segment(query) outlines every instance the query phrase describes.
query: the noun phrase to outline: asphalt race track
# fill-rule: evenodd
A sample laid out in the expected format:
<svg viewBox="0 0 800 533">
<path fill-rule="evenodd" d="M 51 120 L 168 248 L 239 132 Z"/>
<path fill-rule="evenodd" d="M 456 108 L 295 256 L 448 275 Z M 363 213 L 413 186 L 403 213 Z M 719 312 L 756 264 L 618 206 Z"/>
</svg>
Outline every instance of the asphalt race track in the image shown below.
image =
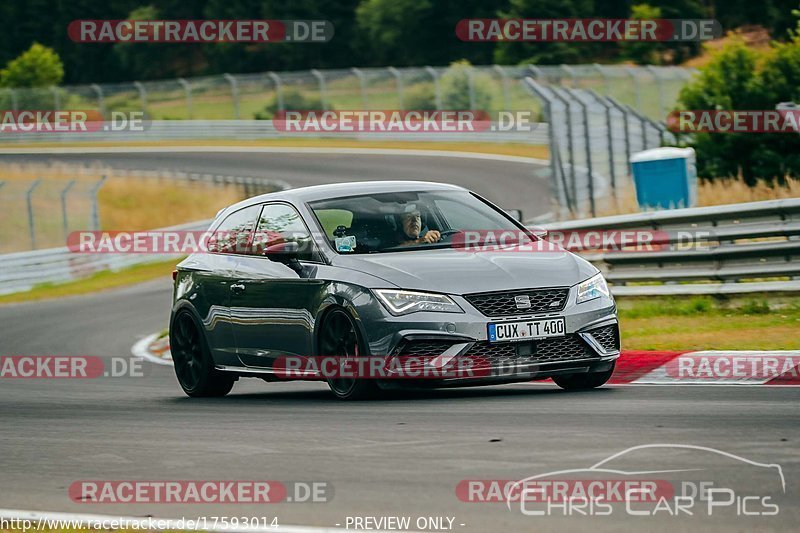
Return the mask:
<svg viewBox="0 0 800 533">
<path fill-rule="evenodd" d="M 164 170 L 230 175 L 255 176 L 289 182 L 294 188 L 325 183 L 374 180 L 423 180 L 457 184 L 471 189 L 506 209 L 522 209 L 526 219 L 552 211 L 548 179 L 542 175 L 543 165 L 507 161 L 429 156 L 290 153 L 216 152 L 206 151 L 189 153 L 37 154 L 0 154 L 0 161 L 11 163 L 37 163 L 46 164 L 60 162 L 78 165 L 91 165 L 98 164 L 116 169 Z"/>
<path fill-rule="evenodd" d="M 590 392 L 566 393 L 551 385 L 524 384 L 459 390 L 395 392 L 373 402 L 346 403 L 335 400 L 324 385 L 313 383 L 265 383 L 255 379 L 241 380 L 228 398 L 191 401 L 180 391 L 171 367 L 143 362 L 143 376 L 88 379 L 0 379 L 0 508 L 134 516 L 176 517 L 249 516 L 277 517 L 280 524 L 344 527 L 350 517 L 411 516 L 454 517 L 453 531 L 505 531 L 638 529 L 668 531 L 704 528 L 744 531 L 793 529 L 800 520 L 800 432 L 797 412 L 800 388 L 733 386 L 613 386 Z M 655 517 L 631 516 L 617 510 L 610 516 L 528 516 L 501 503 L 461 502 L 455 490 L 461 480 L 516 480 L 547 472 L 588 467 L 632 446 L 657 443 L 682 444 L 713 448 L 759 463 L 780 465 L 785 481 L 785 494 L 775 477 L 737 461 L 714 465 L 707 455 L 660 452 L 649 455 L 644 466 L 648 471 L 714 469 L 708 479 L 745 487 L 743 496 L 772 496 L 781 508 L 775 516 L 740 516 L 735 507 L 716 510 L 713 516 L 659 514 Z M 166 328 L 171 298 L 170 281 L 165 279 L 114 291 L 56 301 L 0 306 L 1 355 L 91 355 L 131 359 L 130 347 L 141 338 Z M 77 480 L 234 480 L 323 481 L 333 487 L 333 499 L 326 503 L 282 503 L 269 505 L 77 504 L 69 498 L 68 487 Z M 116 156 L 102 159 L 108 164 L 190 167 L 233 164 L 263 171 L 256 156 L 178 156 Z M 286 171 L 268 170 L 300 186 L 329 171 L 337 180 L 345 178 L 344 166 L 303 156 L 277 158 Z M 480 183 L 484 169 L 476 161 L 456 165 L 449 179 L 441 178 L 452 161 L 411 162 L 413 172 L 427 171 L 426 178 Z M 349 156 L 351 170 L 392 178 L 424 177 L 379 160 Z"/>
</svg>

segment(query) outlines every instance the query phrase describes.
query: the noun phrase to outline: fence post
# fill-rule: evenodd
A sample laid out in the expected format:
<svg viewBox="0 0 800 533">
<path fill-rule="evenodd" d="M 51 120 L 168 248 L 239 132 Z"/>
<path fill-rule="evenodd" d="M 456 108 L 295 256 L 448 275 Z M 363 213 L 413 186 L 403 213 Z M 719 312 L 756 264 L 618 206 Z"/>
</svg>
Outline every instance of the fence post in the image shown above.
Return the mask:
<svg viewBox="0 0 800 533">
<path fill-rule="evenodd" d="M 623 120 L 624 134 L 626 158 L 625 166 L 628 168 L 630 163 L 631 156 L 630 139 L 629 125 L 628 112 L 626 108 L 612 97 L 608 96 L 607 101 L 622 113 Z"/>
<path fill-rule="evenodd" d="M 659 76 L 658 71 L 654 66 L 648 65 L 646 68 L 653 76 L 656 82 L 658 94 L 658 100 L 659 118 L 664 117 L 665 113 L 665 99 L 663 87 L 662 78 Z"/>
<path fill-rule="evenodd" d="M 652 120 L 646 117 L 640 113 L 632 109 L 630 109 L 631 114 L 635 116 L 637 120 L 639 120 L 640 124 L 642 140 L 642 144 L 643 150 L 648 150 L 648 136 L 647 127 L 648 123 L 655 124 Z M 660 129 L 656 124 L 656 129 Z"/>
<path fill-rule="evenodd" d="M 63 190 L 62 190 L 60 195 L 62 212 L 62 219 L 65 242 L 68 238 L 68 223 L 67 200 L 67 196 L 69 192 L 75 184 L 77 180 L 71 180 Z"/>
<path fill-rule="evenodd" d="M 15 89 L 11 88 L 6 89 L 9 93 L 11 102 L 11 106 L 13 111 L 18 111 L 18 104 L 17 97 Z"/>
<path fill-rule="evenodd" d="M 192 91 L 191 86 L 189 82 L 183 78 L 178 78 L 177 80 L 180 85 L 184 88 L 186 99 L 187 111 L 187 115 L 190 120 L 192 117 Z"/>
<path fill-rule="evenodd" d="M 613 132 L 611 110 L 611 105 L 602 97 L 593 91 L 589 90 L 586 92 L 605 109 L 605 115 L 607 134 L 608 149 L 610 176 L 611 186 L 616 200 L 617 196 L 616 183 L 616 175 L 614 151 L 613 140 Z"/>
<path fill-rule="evenodd" d="M 37 249 L 35 230 L 35 221 L 32 203 L 32 197 L 35 190 L 41 183 L 43 179 L 39 178 L 33 182 L 26 192 L 26 200 L 28 215 L 29 231 L 30 235 L 31 249 Z"/>
<path fill-rule="evenodd" d="M 362 101 L 363 109 L 367 110 L 369 109 L 367 89 L 366 84 L 366 80 L 364 75 L 362 71 L 358 68 L 353 67 L 351 70 L 358 79 L 359 80 L 360 90 Z"/>
<path fill-rule="evenodd" d="M 275 86 L 277 102 L 278 106 L 278 111 L 285 112 L 284 103 L 282 85 L 279 75 L 274 72 L 268 72 L 267 74 L 273 82 Z"/>
<path fill-rule="evenodd" d="M 435 106 L 437 110 L 442 110 L 442 103 L 440 86 L 439 81 L 439 74 L 434 68 L 430 66 L 426 66 L 425 69 L 429 74 L 433 80 L 435 96 Z"/>
<path fill-rule="evenodd" d="M 141 112 L 143 113 L 143 116 L 147 116 L 147 110 L 146 112 L 147 104 L 147 98 L 146 91 L 142 83 L 138 81 L 134 81 L 133 84 L 139 93 L 140 101 Z"/>
<path fill-rule="evenodd" d="M 630 67 L 626 67 L 626 71 L 633 80 L 634 84 L 636 99 L 636 106 L 638 111 L 642 112 L 642 100 L 641 89 L 639 79 L 634 68 Z"/>
<path fill-rule="evenodd" d="M 54 108 L 55 111 L 59 111 L 61 107 L 61 101 L 60 94 L 57 87 L 55 86 L 50 86 L 50 90 L 53 96 Z"/>
<path fill-rule="evenodd" d="M 570 166 L 570 183 L 575 212 L 578 212 L 577 191 L 577 180 L 575 166 L 575 162 L 573 140 L 572 115 L 571 112 L 571 101 L 566 99 L 556 91 L 552 90 L 553 94 L 565 106 L 565 110 L 567 125 L 567 144 Z"/>
<path fill-rule="evenodd" d="M 99 212 L 99 207 L 98 194 L 100 189 L 107 179 L 107 175 L 103 175 L 99 181 L 93 186 L 90 193 L 92 196 L 92 226 L 94 231 L 98 231 L 100 229 Z"/>
<path fill-rule="evenodd" d="M 238 85 L 237 81 L 233 75 L 226 73 L 222 75 L 229 83 L 231 87 L 231 94 L 233 106 L 234 114 L 234 119 L 238 120 L 240 117 L 239 96 Z"/>
<path fill-rule="evenodd" d="M 503 68 L 499 65 L 494 65 L 493 69 L 500 74 L 501 79 L 503 98 L 503 111 L 510 111 L 510 103 L 508 82 L 508 78 L 507 74 Z"/>
<path fill-rule="evenodd" d="M 578 93 L 566 88 L 567 93 L 571 96 L 571 101 L 575 101 L 581 108 L 582 112 L 584 140 L 587 171 L 587 192 L 589 197 L 590 207 L 590 211 L 592 218 L 596 217 L 596 210 L 594 192 L 594 182 L 592 158 L 591 141 L 589 129 L 589 122 L 588 105 L 580 98 Z"/>
<path fill-rule="evenodd" d="M 404 105 L 403 84 L 400 72 L 394 67 L 388 67 L 387 70 L 394 76 L 396 80 L 398 97 L 399 105 L 399 110 L 404 111 Z"/>
<path fill-rule="evenodd" d="M 660 144 L 673 143 L 667 140 L 667 134 L 671 133 L 668 129 L 665 124 L 658 121 L 650 121 L 654 128 L 658 130 L 660 134 Z"/>
<path fill-rule="evenodd" d="M 634 112 L 635 115 L 640 122 L 641 131 L 642 137 L 642 142 L 643 150 L 647 150 L 648 148 L 647 122 L 641 114 L 637 112 Z"/>
<path fill-rule="evenodd" d="M 103 90 L 101 86 L 95 83 L 90 85 L 90 86 L 95 92 L 97 96 L 98 104 L 98 108 L 101 116 L 105 117 L 106 110 L 105 108 L 104 95 Z"/>
<path fill-rule="evenodd" d="M 574 215 L 573 203 L 567 183 L 565 174 L 563 170 L 555 127 L 552 108 L 553 100 L 538 83 L 533 78 L 529 77 L 523 80 L 523 86 L 532 94 L 539 98 L 544 103 L 544 114 L 548 127 L 548 132 L 550 153 L 551 181 L 551 189 L 561 204 L 561 196 L 559 192 L 559 183 L 563 189 L 563 198 L 568 210 Z"/>
<path fill-rule="evenodd" d="M 319 86 L 320 99 L 321 103 L 322 110 L 327 110 L 327 100 L 325 80 L 324 76 L 322 72 L 316 69 L 311 69 L 311 74 L 318 80 Z"/>
</svg>

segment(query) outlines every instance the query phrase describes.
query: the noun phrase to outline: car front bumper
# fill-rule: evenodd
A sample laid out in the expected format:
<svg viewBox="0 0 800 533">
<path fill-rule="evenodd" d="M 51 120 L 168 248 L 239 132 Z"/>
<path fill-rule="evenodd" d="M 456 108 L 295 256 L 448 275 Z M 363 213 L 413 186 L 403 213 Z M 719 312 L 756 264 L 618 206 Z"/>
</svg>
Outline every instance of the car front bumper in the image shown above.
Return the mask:
<svg viewBox="0 0 800 533">
<path fill-rule="evenodd" d="M 575 303 L 575 287 L 570 292 L 565 309 L 557 312 L 497 318 L 486 317 L 461 296 L 451 295 L 465 313 L 418 312 L 402 316 L 393 316 L 381 307 L 372 311 L 382 316 L 361 317 L 371 355 L 385 355 L 389 357 L 418 357 L 435 360 L 425 365 L 453 364 L 457 358 L 472 357 L 472 375 L 427 380 L 440 386 L 511 382 L 527 380 L 544 379 L 555 375 L 607 371 L 619 356 L 620 350 L 617 310 L 613 299 L 603 297 L 579 304 Z M 488 343 L 488 324 L 564 316 L 566 325 L 566 337 L 506 343 Z"/>
</svg>

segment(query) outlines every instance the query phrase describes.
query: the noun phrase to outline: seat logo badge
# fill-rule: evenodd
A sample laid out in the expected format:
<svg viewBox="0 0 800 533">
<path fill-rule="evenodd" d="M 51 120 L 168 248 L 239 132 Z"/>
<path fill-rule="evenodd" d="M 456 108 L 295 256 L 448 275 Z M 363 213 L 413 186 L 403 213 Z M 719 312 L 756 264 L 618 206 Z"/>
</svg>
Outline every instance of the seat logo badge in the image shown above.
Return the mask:
<svg viewBox="0 0 800 533">
<path fill-rule="evenodd" d="M 532 307 L 529 295 L 519 295 L 514 297 L 515 303 L 517 309 L 527 309 Z"/>
</svg>

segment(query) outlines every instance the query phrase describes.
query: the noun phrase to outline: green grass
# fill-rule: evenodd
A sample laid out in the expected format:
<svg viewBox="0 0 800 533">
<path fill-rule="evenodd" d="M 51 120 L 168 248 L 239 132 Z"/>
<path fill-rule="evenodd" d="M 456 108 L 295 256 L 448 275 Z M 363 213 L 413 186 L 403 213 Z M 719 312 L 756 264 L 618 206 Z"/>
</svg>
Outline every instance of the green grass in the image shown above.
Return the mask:
<svg viewBox="0 0 800 533">
<path fill-rule="evenodd" d="M 800 329 L 800 303 L 792 296 L 756 296 L 730 298 L 696 297 L 618 298 L 623 348 L 630 350 L 800 350 L 800 341 L 797 334 Z"/>
</svg>

